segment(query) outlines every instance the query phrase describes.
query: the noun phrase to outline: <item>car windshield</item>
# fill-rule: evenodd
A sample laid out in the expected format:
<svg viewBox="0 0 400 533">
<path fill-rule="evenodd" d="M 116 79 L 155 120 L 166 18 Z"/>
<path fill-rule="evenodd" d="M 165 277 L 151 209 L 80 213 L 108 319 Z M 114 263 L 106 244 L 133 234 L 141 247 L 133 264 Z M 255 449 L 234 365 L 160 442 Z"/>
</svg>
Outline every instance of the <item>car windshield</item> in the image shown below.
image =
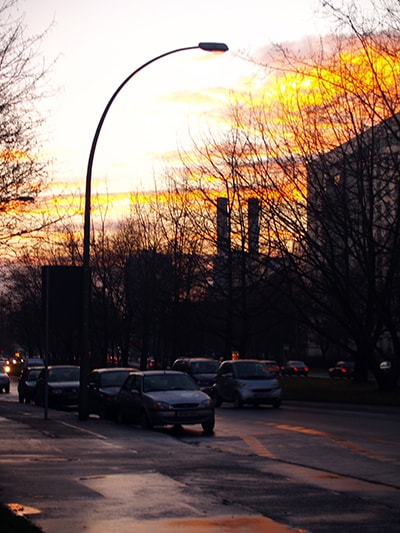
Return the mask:
<svg viewBox="0 0 400 533">
<path fill-rule="evenodd" d="M 55 382 L 79 381 L 79 377 L 80 371 L 79 367 L 75 368 L 55 368 L 49 369 L 48 377 L 48 381 Z"/>
<path fill-rule="evenodd" d="M 238 378 L 243 379 L 270 379 L 274 377 L 270 372 L 265 364 L 266 363 L 254 363 L 244 362 L 236 365 L 236 374 Z"/>
<path fill-rule="evenodd" d="M 26 377 L 27 380 L 33 380 L 37 379 L 41 371 L 41 368 L 37 368 L 39 369 L 33 369 L 28 371 Z"/>
<path fill-rule="evenodd" d="M 210 373 L 214 374 L 216 373 L 219 366 L 219 365 L 218 361 L 215 361 L 211 360 L 209 361 L 202 361 L 192 362 L 191 366 L 192 372 L 192 373 L 197 374 L 205 374 Z"/>
<path fill-rule="evenodd" d="M 121 386 L 129 374 L 129 370 L 124 371 L 120 370 L 117 370 L 109 372 L 104 372 L 101 376 L 101 387 L 114 387 Z"/>
<path fill-rule="evenodd" d="M 197 386 L 189 376 L 182 374 L 161 374 L 157 375 L 144 376 L 143 387 L 144 392 L 164 391 L 171 390 L 197 390 Z"/>
</svg>

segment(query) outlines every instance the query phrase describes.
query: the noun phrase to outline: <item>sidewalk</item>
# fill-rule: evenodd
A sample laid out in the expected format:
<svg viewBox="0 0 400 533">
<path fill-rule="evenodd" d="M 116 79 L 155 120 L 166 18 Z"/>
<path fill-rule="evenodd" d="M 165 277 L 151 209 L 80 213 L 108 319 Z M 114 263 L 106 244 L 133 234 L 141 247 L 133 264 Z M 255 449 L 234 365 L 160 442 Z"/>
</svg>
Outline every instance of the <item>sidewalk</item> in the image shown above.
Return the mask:
<svg viewBox="0 0 400 533">
<path fill-rule="evenodd" d="M 183 502 L 180 487 L 176 488 L 174 481 L 155 472 L 143 475 L 116 472 L 116 477 L 126 483 L 127 493 L 123 492 L 124 486 L 118 486 L 119 492 L 103 490 L 109 476 L 95 475 L 91 477 L 79 476 L 79 462 L 71 459 L 73 450 L 82 442 L 88 443 L 86 453 L 93 453 L 97 462 L 96 449 L 103 453 L 104 446 L 110 448 L 113 444 L 89 434 L 85 441 L 80 435 L 80 441 L 74 440 L 74 427 L 79 425 L 75 418 L 70 417 L 71 423 L 63 422 L 72 435 L 66 437 L 58 435 L 60 420 L 43 420 L 39 410 L 35 409 L 29 424 L 4 417 L 0 405 L 0 500 L 5 504 L 11 504 L 18 514 L 26 517 L 46 533 L 155 533 L 242 533 L 293 533 L 298 531 L 259 515 L 248 515 L 245 510 L 227 505 L 213 508 L 200 517 L 195 496 L 185 494 Z M 151 504 L 149 508 L 162 509 L 166 502 L 172 502 L 170 517 L 174 512 L 174 505 L 181 505 L 187 515 L 192 507 L 193 516 L 143 520 L 135 517 L 135 494 L 147 494 L 151 492 Z M 158 477 L 163 479 L 161 484 L 153 483 Z M 52 412 L 51 417 L 65 415 Z M 145 502 L 140 504 L 140 509 L 147 506 Z M 136 484 L 134 492 L 131 488 Z M 53 483 L 53 489 L 48 487 Z"/>
</svg>

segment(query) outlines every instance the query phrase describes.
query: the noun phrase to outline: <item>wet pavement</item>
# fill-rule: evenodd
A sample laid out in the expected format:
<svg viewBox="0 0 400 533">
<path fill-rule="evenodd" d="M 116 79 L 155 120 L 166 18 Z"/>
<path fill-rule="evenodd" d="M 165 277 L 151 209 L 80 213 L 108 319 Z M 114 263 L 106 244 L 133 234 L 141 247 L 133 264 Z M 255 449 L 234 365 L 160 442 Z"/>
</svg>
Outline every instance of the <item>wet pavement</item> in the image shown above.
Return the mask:
<svg viewBox="0 0 400 533">
<path fill-rule="evenodd" d="M 143 431 L 139 428 L 121 425 L 91 417 L 88 421 L 79 421 L 76 412 L 50 410 L 48 421 L 43 418 L 43 410 L 31 405 L 21 405 L 2 396 L 0 403 L 0 501 L 13 505 L 16 511 L 27 516 L 46 533 L 176 533 L 263 533 L 311 532 L 316 533 L 373 533 L 399 531 L 400 516 L 399 445 L 400 440 L 398 411 L 372 417 L 370 412 L 348 411 L 339 414 L 341 424 L 337 432 L 331 424 L 331 432 L 323 431 L 321 421 L 329 416 L 326 408 L 305 409 L 287 406 L 282 410 L 250 410 L 239 413 L 228 409 L 220 411 L 216 436 L 204 436 L 201 431 L 187 430 L 175 436 L 170 430 Z M 367 440 L 366 433 L 349 431 L 357 417 L 380 429 L 381 437 Z M 312 410 L 321 415 L 312 427 Z M 307 464 L 299 464 L 302 457 L 307 457 Z M 389 428 L 383 439 L 384 423 Z"/>
<path fill-rule="evenodd" d="M 228 503 L 219 506 L 209 502 L 200 502 L 197 493 L 190 494 L 182 484 L 167 476 L 157 472 L 135 473 L 118 472 L 118 466 L 112 475 L 92 474 L 93 471 L 102 471 L 101 459 L 107 460 L 104 448 L 115 449 L 115 453 L 121 453 L 121 449 L 115 444 L 90 431 L 86 424 L 78 421 L 75 414 L 51 412 L 52 420 L 42 420 L 39 410 L 32 406 L 25 406 L 24 411 L 29 410 L 31 414 L 28 425 L 3 416 L 0 405 L 0 465 L 2 474 L 8 469 L 10 473 L 8 480 L 3 475 L 0 481 L 0 501 L 8 505 L 18 514 L 28 518 L 46 533 L 152 533 L 156 531 L 162 533 L 292 533 L 301 531 L 256 514 L 248 514 L 248 510 Z M 141 443 L 134 442 L 135 447 L 153 449 L 155 443 L 167 446 L 171 445 L 170 438 L 150 432 L 141 434 Z M 93 468 L 87 468 L 91 454 L 93 463 L 101 463 Z M 136 451 L 127 443 L 130 456 Z M 81 446 L 86 446 L 82 456 L 79 450 Z"/>
</svg>

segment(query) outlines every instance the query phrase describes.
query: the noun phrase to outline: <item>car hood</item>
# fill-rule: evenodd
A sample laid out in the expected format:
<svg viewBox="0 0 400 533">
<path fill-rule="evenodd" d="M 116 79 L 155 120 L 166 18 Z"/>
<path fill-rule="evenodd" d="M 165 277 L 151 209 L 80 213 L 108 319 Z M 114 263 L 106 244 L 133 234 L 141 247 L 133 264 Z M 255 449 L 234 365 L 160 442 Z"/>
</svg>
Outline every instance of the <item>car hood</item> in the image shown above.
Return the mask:
<svg viewBox="0 0 400 533">
<path fill-rule="evenodd" d="M 246 386 L 252 389 L 258 389 L 263 390 L 267 389 L 268 390 L 277 388 L 279 385 L 278 381 L 275 379 L 262 379 L 254 378 L 252 379 L 237 379 L 238 382 L 246 384 Z"/>
<path fill-rule="evenodd" d="M 79 388 L 80 384 L 79 381 L 73 382 L 68 381 L 64 382 L 48 382 L 48 385 L 55 388 Z"/>
<path fill-rule="evenodd" d="M 198 390 L 191 391 L 183 390 L 172 390 L 170 391 L 159 391 L 149 392 L 144 395 L 148 397 L 155 401 L 161 401 L 166 402 L 172 404 L 187 403 L 194 404 L 198 404 L 205 400 L 209 400 L 209 397 L 204 393 Z"/>
<path fill-rule="evenodd" d="M 111 386 L 109 387 L 101 387 L 99 390 L 100 393 L 104 395 L 112 397 L 116 397 L 121 387 L 119 386 Z"/>
<path fill-rule="evenodd" d="M 215 378 L 216 374 L 215 372 L 213 373 L 194 373 L 192 377 L 196 380 L 207 381 L 213 381 Z"/>
</svg>

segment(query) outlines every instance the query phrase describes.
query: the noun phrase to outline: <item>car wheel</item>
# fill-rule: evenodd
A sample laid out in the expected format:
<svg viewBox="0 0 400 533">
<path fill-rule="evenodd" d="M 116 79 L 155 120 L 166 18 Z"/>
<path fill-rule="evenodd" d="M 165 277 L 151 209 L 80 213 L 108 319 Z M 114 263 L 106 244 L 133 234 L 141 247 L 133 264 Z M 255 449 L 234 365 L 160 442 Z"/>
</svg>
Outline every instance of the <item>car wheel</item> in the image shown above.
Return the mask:
<svg viewBox="0 0 400 533">
<path fill-rule="evenodd" d="M 38 395 L 36 395 L 34 401 L 35 405 L 38 406 L 42 406 L 42 403 Z"/>
<path fill-rule="evenodd" d="M 216 390 L 213 390 L 212 394 L 212 398 L 215 407 L 219 407 L 221 406 L 223 402 L 222 398 L 221 398 Z"/>
<path fill-rule="evenodd" d="M 213 433 L 214 428 L 215 424 L 215 421 L 214 416 L 212 419 L 206 422 L 201 424 L 202 426 L 203 432 L 207 434 Z"/>
<path fill-rule="evenodd" d="M 144 409 L 141 413 L 140 424 L 142 429 L 146 430 L 150 430 L 153 427 L 149 419 L 147 412 Z"/>
<path fill-rule="evenodd" d="M 102 401 L 99 405 L 99 415 L 100 419 L 107 419 L 108 417 L 107 409 L 106 408 L 103 402 Z"/>
<path fill-rule="evenodd" d="M 19 401 L 19 403 L 24 403 L 24 397 L 23 395 L 19 395 L 18 397 Z"/>
<path fill-rule="evenodd" d="M 233 405 L 235 408 L 239 408 L 241 407 L 243 403 L 239 393 L 237 392 L 235 392 L 233 398 Z"/>
<path fill-rule="evenodd" d="M 124 424 L 125 422 L 125 416 L 124 418 L 123 412 L 121 407 L 118 407 L 117 414 L 117 422 L 120 424 Z"/>
<path fill-rule="evenodd" d="M 273 403 L 273 408 L 278 409 L 276 408 L 280 408 L 281 404 L 281 400 L 278 400 Z"/>
</svg>

